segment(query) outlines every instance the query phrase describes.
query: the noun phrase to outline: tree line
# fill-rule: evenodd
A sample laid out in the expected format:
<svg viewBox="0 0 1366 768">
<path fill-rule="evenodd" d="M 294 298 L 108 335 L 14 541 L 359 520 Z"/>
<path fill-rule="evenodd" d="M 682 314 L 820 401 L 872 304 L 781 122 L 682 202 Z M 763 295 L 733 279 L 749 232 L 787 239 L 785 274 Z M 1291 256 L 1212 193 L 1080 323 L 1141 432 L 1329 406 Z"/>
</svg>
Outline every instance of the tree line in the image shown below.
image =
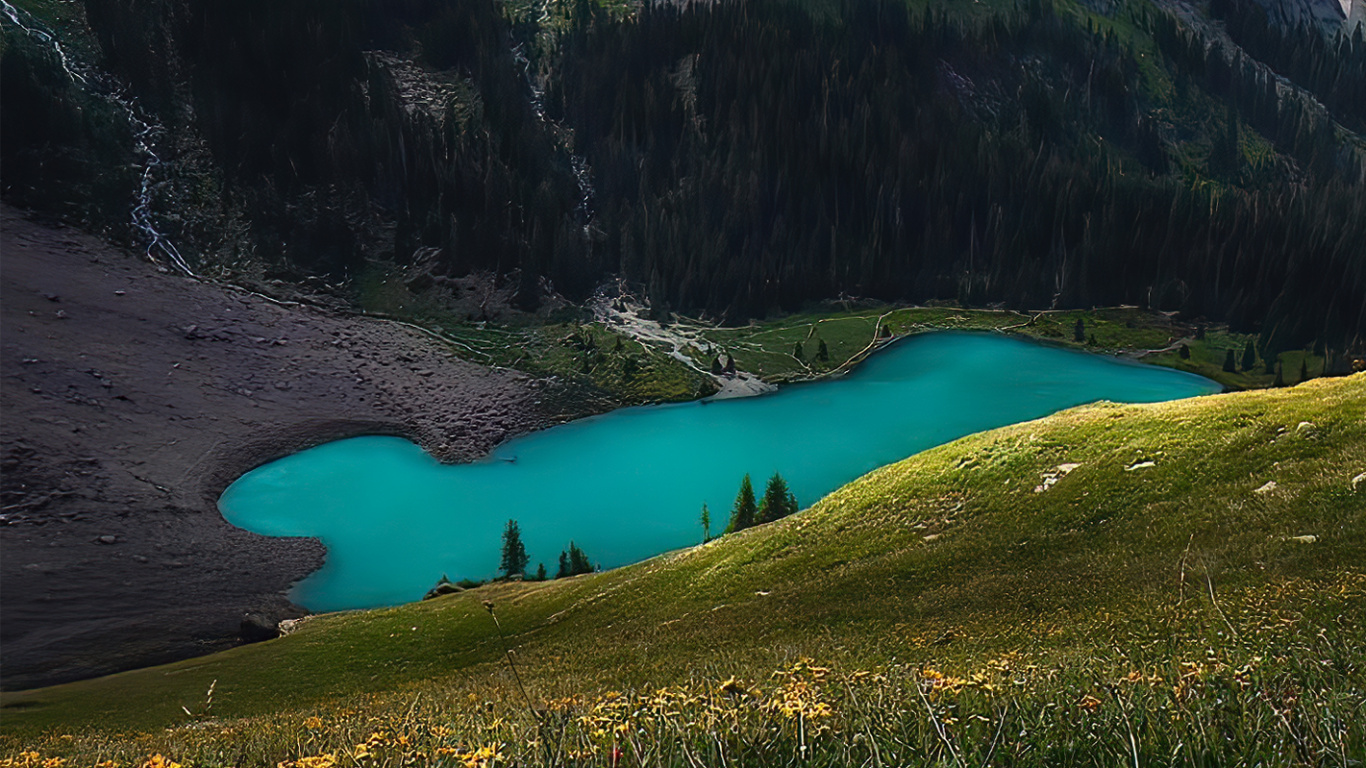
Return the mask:
<svg viewBox="0 0 1366 768">
<path fill-rule="evenodd" d="M 845 293 L 892 300 L 936 298 L 1024 307 L 1130 304 L 1228 320 L 1238 329 L 1268 329 L 1269 344 L 1291 345 L 1322 336 L 1344 345 L 1366 328 L 1366 265 L 1357 243 L 1366 230 L 1366 198 L 1330 128 L 1260 91 L 1300 168 L 1251 173 L 1237 131 L 1255 116 L 1230 90 L 1245 79 L 1216 54 L 1201 52 L 1198 68 L 1162 45 L 1162 66 L 1195 109 L 1218 103 L 1209 156 L 1201 165 L 1177 168 L 1170 134 L 1144 90 L 1137 53 L 1110 30 L 1080 30 L 1045 2 L 1023 3 L 1016 12 L 971 25 L 888 1 L 850 0 L 838 3 L 837 23 L 816 21 L 794 4 L 651 5 L 619 24 L 593 15 L 570 34 L 548 100 L 594 165 L 605 245 L 657 300 L 736 319 L 799 308 L 805 301 Z"/>
<path fill-rule="evenodd" d="M 170 130 L 201 138 L 225 179 L 225 206 L 249 220 L 251 246 L 280 276 L 352 275 L 374 260 L 405 262 L 425 252 L 452 276 L 488 268 L 516 283 L 518 303 L 532 309 L 547 288 L 582 299 L 607 275 L 622 274 L 646 287 L 653 305 L 737 322 L 843 294 L 895 301 L 942 299 L 1025 308 L 1134 304 L 1261 330 L 1268 349 L 1318 341 L 1340 350 L 1366 331 L 1366 203 L 1360 159 L 1330 123 L 1284 97 L 1265 74 L 1210 47 L 1173 16 L 1122 4 L 1114 16 L 1157 43 L 1140 55 L 1133 38 L 1034 0 L 971 22 L 894 0 L 838 0 L 819 16 L 794 3 L 647 4 L 620 19 L 583 0 L 553 47 L 536 47 L 536 25 L 510 22 L 492 0 L 213 3 L 208 0 L 89 0 L 86 5 L 108 63 Z M 1272 36 L 1240 10 L 1247 0 L 1220 0 L 1228 5 L 1234 38 L 1316 94 L 1349 126 L 1360 112 L 1362 46 L 1356 38 L 1316 44 L 1295 31 Z M 6 188 L 40 199 L 42 157 L 56 158 L 10 109 L 4 112 Z M 5 93 L 55 101 L 43 120 L 80 123 L 58 87 L 30 87 L 47 76 L 18 45 L 6 50 Z M 79 125 L 62 140 L 99 147 Z M 576 169 L 592 180 L 592 201 L 585 206 Z M 79 163 L 43 166 L 91 176 Z M 545 100 L 534 104 L 528 66 Z"/>
<path fill-rule="evenodd" d="M 522 541 L 519 526 L 516 520 L 509 519 L 502 535 L 500 569 L 506 579 L 515 576 L 538 581 L 546 581 L 549 577 L 544 563 L 539 563 L 535 574 L 527 574 L 530 558 Z M 560 552 L 556 579 L 594 572 L 597 568 L 589 559 L 584 551 L 571 540 L 567 549 Z"/>
</svg>

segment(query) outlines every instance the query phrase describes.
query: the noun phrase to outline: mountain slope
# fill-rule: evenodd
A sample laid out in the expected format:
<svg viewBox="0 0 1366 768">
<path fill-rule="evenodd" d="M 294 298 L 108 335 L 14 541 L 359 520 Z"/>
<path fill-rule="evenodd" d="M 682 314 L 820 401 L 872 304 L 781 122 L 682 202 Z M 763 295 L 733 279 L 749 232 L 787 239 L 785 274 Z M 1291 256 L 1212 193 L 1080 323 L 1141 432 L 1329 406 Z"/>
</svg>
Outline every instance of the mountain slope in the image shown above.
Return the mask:
<svg viewBox="0 0 1366 768">
<path fill-rule="evenodd" d="M 188 756 L 229 748 L 271 762 L 303 754 L 289 736 L 308 715 L 321 713 L 337 726 L 308 743 L 342 749 L 370 717 L 398 725 L 413 707 L 429 722 L 483 716 L 463 710 L 460 701 L 492 698 L 499 716 L 533 729 L 535 721 L 517 713 L 522 697 L 499 664 L 504 632 L 533 700 L 593 697 L 609 687 L 689 686 L 734 674 L 755 679 L 802 656 L 835 662 L 841 670 L 922 669 L 981 670 L 988 660 L 1021 653 L 1058 680 L 1085 680 L 1131 669 L 1177 669 L 1177 661 L 1206 653 L 1230 669 L 1278 658 L 1239 701 L 1249 707 L 1276 684 L 1362 701 L 1362 632 L 1366 617 L 1366 375 L 1140 407 L 1100 403 L 957 441 L 872 473 L 794 517 L 616 571 L 541 584 L 504 584 L 395 609 L 315 617 L 288 637 L 192 661 L 5 697 L 5 738 L 12 749 L 31 743 L 38 728 L 89 729 L 76 743 L 130 754 L 151 744 Z M 1188 704 L 1210 719 L 1252 717 L 1218 709 L 1211 694 Z M 136 744 L 107 734 L 182 724 Z M 1043 706 L 1005 691 L 989 706 Z M 1330 666 L 1295 667 L 1303 649 Z M 492 600 L 501 631 L 480 603 Z M 1188 726 L 1157 723 L 1159 736 Z M 1360 722 L 1346 733 L 1362 746 Z M 212 708 L 205 713 L 205 693 L 213 681 Z"/>
<path fill-rule="evenodd" d="M 425 293 L 457 307 L 458 291 L 430 280 L 491 271 L 528 311 L 559 293 L 578 301 L 618 274 L 644 286 L 661 317 L 671 308 L 737 322 L 843 295 L 916 302 L 940 299 L 1026 308 L 1135 304 L 1258 330 L 1277 352 L 1316 340 L 1343 351 L 1366 331 L 1364 148 L 1356 89 L 1362 46 L 1266 37 L 1247 49 L 1270 62 L 1286 58 L 1311 79 L 1296 91 L 1248 58 L 1228 55 L 1204 7 L 1125 2 L 950 3 L 861 0 L 641 5 L 561 1 L 541 7 L 489 0 L 423 0 L 399 4 L 245 3 L 226 9 L 202 0 L 88 0 L 89 31 L 71 21 L 68 37 L 97 40 L 98 65 L 119 75 L 162 126 L 163 164 L 152 173 L 153 206 L 196 269 L 244 280 L 317 280 L 362 306 L 375 300 L 369 276 L 425 264 Z M 60 208 L 63 179 L 112 162 L 90 147 L 126 141 L 126 128 L 78 119 L 81 93 L 34 40 L 9 34 L 6 99 L 46 119 L 42 127 L 6 122 L 6 195 L 14 202 Z M 103 210 L 90 218 L 134 238 L 114 193 L 103 188 L 69 205 Z M 1220 6 L 1243 15 L 1253 0 Z"/>
</svg>

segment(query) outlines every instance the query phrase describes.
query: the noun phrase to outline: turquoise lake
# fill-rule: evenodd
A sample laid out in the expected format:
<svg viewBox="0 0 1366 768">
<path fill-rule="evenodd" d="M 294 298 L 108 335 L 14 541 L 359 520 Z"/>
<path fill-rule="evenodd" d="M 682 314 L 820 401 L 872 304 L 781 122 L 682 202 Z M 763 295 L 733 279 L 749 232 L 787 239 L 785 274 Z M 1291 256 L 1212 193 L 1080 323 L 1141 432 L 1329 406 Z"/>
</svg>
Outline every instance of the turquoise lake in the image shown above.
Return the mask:
<svg viewBox="0 0 1366 768">
<path fill-rule="evenodd" d="M 324 567 L 296 585 L 291 598 L 311 610 L 322 611 L 389 605 L 418 600 L 444 572 L 454 579 L 496 576 L 502 532 L 509 518 L 517 520 L 534 569 L 542 562 L 553 576 L 560 553 L 572 540 L 605 569 L 701 541 L 701 504 L 711 507 L 713 534 L 724 528 L 742 476 L 750 473 L 758 495 L 772 472 L 781 472 L 803 508 L 862 474 L 920 451 L 978 431 L 1037 418 L 1067 407 L 1094 401 L 1155 402 L 1218 392 L 1219 384 L 1194 375 L 992 335 L 936 333 L 905 338 L 880 351 L 845 377 L 787 387 L 760 397 L 630 408 L 544 430 L 504 443 L 482 462 L 443 466 L 409 441 L 390 437 L 359 437 L 323 445 L 259 467 L 233 483 L 220 498 L 219 508 L 229 523 L 269 536 L 317 536 L 329 550 Z"/>
</svg>

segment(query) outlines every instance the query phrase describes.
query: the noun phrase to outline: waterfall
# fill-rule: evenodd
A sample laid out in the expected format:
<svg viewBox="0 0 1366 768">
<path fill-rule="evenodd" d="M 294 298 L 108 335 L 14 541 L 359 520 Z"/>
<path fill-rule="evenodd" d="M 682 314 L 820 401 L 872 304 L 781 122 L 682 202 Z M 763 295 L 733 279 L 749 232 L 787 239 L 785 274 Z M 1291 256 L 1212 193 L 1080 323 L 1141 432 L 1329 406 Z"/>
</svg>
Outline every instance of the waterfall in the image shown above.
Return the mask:
<svg viewBox="0 0 1366 768">
<path fill-rule="evenodd" d="M 72 68 L 64 50 L 54 35 L 36 25 L 36 20 L 32 20 L 35 26 L 26 25 L 20 17 L 20 12 L 15 7 L 5 0 L 0 0 L 0 8 L 13 24 L 25 33 L 39 40 L 53 50 L 57 57 L 63 70 L 74 83 L 85 83 L 87 79 Z"/>
<path fill-rule="evenodd" d="M 534 113 L 543 124 L 549 126 L 568 156 L 580 195 L 577 213 L 586 235 L 592 219 L 592 204 L 594 193 L 591 176 L 591 169 L 585 157 L 573 151 L 573 130 L 565 127 L 547 116 L 544 105 L 544 90 L 539 86 L 533 73 L 531 63 L 525 52 L 524 43 L 510 43 L 510 51 L 515 62 L 521 69 L 530 94 L 529 101 Z M 547 15 L 543 12 L 541 22 L 545 21 Z"/>
<path fill-rule="evenodd" d="M 73 67 L 73 59 L 69 57 L 55 34 L 47 30 L 31 15 L 20 11 L 6 0 L 0 0 L 0 11 L 21 31 L 37 40 L 54 53 L 63 71 L 76 86 L 85 88 L 88 92 L 119 107 L 126 115 L 133 133 L 135 151 L 143 159 L 136 201 L 131 212 L 131 225 L 146 244 L 146 257 L 155 263 L 161 263 L 155 253 L 160 254 L 186 275 L 197 276 L 177 248 L 157 227 L 152 209 L 152 194 L 156 169 L 163 163 L 155 150 L 156 140 L 163 130 L 154 119 L 145 120 L 139 116 L 135 100 L 109 76 L 101 77 L 96 73 L 84 75 Z M 94 89 L 88 88 L 91 84 L 99 85 Z M 26 24 L 23 15 L 29 16 Z"/>
</svg>

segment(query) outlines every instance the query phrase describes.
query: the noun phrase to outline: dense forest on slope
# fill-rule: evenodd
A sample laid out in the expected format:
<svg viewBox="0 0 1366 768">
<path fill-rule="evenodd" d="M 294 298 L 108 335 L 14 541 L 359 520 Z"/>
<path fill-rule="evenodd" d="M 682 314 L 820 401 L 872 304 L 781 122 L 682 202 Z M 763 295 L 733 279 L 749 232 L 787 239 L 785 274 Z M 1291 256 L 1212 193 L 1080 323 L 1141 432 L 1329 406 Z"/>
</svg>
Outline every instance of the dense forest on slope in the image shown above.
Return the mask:
<svg viewBox="0 0 1366 768">
<path fill-rule="evenodd" d="M 1323 100 L 1327 112 L 1156 6 L 1134 0 L 1101 12 L 1036 0 L 971 13 L 886 0 L 840 0 L 813 10 L 792 2 L 729 2 L 608 10 L 588 2 L 549 6 L 542 16 L 490 0 L 409 0 L 381 3 L 86 0 L 104 65 L 126 81 L 144 110 L 165 126 L 167 173 L 158 191 L 171 234 L 207 268 L 238 269 L 246 255 L 279 276 L 347 281 L 367 265 L 432 261 L 450 276 L 488 269 L 517 287 L 518 304 L 532 310 L 551 289 L 577 300 L 617 273 L 644 285 L 656 307 L 738 321 L 841 295 L 908 301 L 942 299 L 1035 308 L 1135 304 L 1261 330 L 1268 352 L 1316 340 L 1338 349 L 1358 341 L 1366 330 L 1366 185 L 1360 109 L 1360 39 L 1307 44 L 1304 30 L 1266 35 L 1239 0 L 1218 1 L 1234 41 Z M 5 198 L 51 209 L 57 155 L 80 167 L 114 162 L 112 123 L 26 134 L 5 109 Z M 6 28 L 6 105 L 39 107 L 61 124 L 58 106 L 80 99 L 38 48 Z M 88 217 L 117 229 L 116 206 L 102 201 Z"/>
</svg>

